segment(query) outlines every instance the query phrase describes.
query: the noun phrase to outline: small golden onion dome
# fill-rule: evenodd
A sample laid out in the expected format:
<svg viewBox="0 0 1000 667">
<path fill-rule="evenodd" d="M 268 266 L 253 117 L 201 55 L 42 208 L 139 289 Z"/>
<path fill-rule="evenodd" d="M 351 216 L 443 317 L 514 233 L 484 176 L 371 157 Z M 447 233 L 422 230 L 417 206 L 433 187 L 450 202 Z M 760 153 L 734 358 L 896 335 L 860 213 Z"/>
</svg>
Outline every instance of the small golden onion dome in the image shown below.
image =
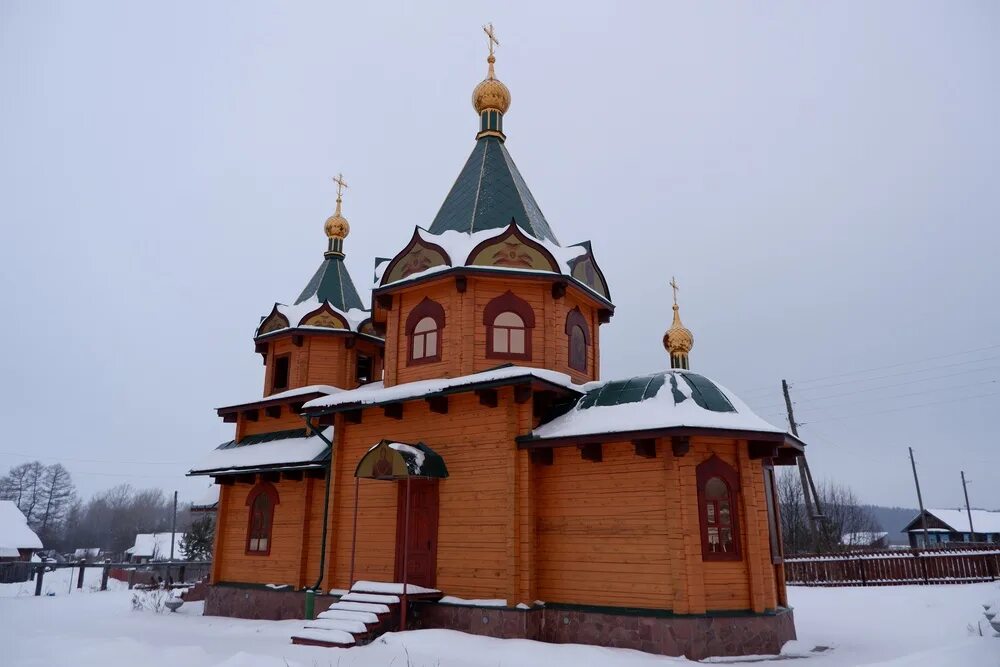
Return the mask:
<svg viewBox="0 0 1000 667">
<path fill-rule="evenodd" d="M 672 325 L 663 337 L 663 344 L 670 355 L 687 354 L 693 349 L 694 337 L 691 331 L 683 326 L 679 314 L 679 308 L 676 302 L 673 306 L 674 315 Z"/>
<path fill-rule="evenodd" d="M 489 64 L 488 76 L 475 87 L 472 96 L 472 102 L 477 114 L 486 109 L 496 109 L 503 113 L 507 112 L 511 103 L 511 96 L 507 86 L 495 77 L 494 68 L 495 57 L 491 54 L 487 60 Z"/>
<path fill-rule="evenodd" d="M 341 213 L 341 199 L 339 196 L 337 200 L 335 213 L 326 220 L 324 227 L 327 238 L 335 238 L 343 240 L 349 235 L 350 230 L 350 226 L 347 220 Z"/>
</svg>

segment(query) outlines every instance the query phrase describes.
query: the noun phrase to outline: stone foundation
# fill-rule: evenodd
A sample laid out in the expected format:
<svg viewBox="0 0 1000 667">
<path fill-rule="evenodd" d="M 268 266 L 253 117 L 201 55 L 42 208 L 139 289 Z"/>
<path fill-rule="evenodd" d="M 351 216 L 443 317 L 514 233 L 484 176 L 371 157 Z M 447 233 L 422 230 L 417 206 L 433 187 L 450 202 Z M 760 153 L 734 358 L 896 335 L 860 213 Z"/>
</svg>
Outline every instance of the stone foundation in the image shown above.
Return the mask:
<svg viewBox="0 0 1000 667">
<path fill-rule="evenodd" d="M 304 591 L 278 590 L 255 586 L 218 584 L 209 586 L 205 599 L 204 615 L 223 616 L 252 619 L 267 620 L 305 619 L 305 595 Z M 317 595 L 314 603 L 315 615 L 327 610 L 331 604 L 337 600 L 339 596 Z"/>
<path fill-rule="evenodd" d="M 791 609 L 764 614 L 739 613 L 698 616 L 677 616 L 666 613 L 645 613 L 641 610 L 621 610 L 550 606 L 527 609 L 493 608 L 418 602 L 413 604 L 408 622 L 409 628 L 442 628 L 501 638 L 523 638 L 555 643 L 578 643 L 630 649 L 697 660 L 712 656 L 731 656 L 757 654 L 778 654 L 785 642 L 796 638 Z"/>
<path fill-rule="evenodd" d="M 450 629 L 473 634 L 501 638 L 520 638 L 555 643 L 576 643 L 628 649 L 698 660 L 712 656 L 732 656 L 756 654 L 778 654 L 784 643 L 795 638 L 793 613 L 789 608 L 763 614 L 739 612 L 692 616 L 634 609 L 594 608 L 564 605 L 554 605 L 524 609 L 449 605 L 424 601 L 412 601 L 409 606 L 408 629 Z M 204 614 L 266 620 L 304 619 L 305 592 L 234 584 L 221 584 L 208 586 Z M 339 597 L 327 595 L 316 595 L 315 614 L 325 611 Z"/>
</svg>

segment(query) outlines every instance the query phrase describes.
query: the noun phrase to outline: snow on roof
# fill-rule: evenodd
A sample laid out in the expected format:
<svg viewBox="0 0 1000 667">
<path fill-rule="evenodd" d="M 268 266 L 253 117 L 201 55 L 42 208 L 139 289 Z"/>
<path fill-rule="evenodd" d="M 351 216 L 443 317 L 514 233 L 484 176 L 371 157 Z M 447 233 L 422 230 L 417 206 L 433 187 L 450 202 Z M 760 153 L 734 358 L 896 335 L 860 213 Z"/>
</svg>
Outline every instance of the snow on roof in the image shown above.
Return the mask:
<svg viewBox="0 0 1000 667">
<path fill-rule="evenodd" d="M 863 531 L 861 532 L 852 532 L 843 534 L 841 538 L 841 544 L 849 546 L 869 546 L 876 543 L 887 536 L 888 532 L 875 532 Z"/>
<path fill-rule="evenodd" d="M 41 549 L 43 545 L 34 531 L 30 528 L 24 515 L 13 501 L 3 500 L 0 504 L 0 548 L 11 550 L 24 549 Z"/>
<path fill-rule="evenodd" d="M 268 441 L 242 445 L 228 442 L 213 451 L 188 472 L 192 475 L 230 472 L 234 473 L 243 470 L 282 465 L 311 464 L 318 464 L 329 448 L 323 439 L 310 434 L 297 437 L 284 437 Z M 332 440 L 333 430 L 332 425 L 323 432 L 324 437 Z"/>
<path fill-rule="evenodd" d="M 684 370 L 675 369 L 643 377 L 604 383 L 591 383 L 587 385 L 588 393 L 572 410 L 536 428 L 531 435 L 538 439 L 683 427 L 720 429 L 776 433 L 785 433 L 784 429 L 774 426 L 757 415 L 742 401 L 727 389 L 700 375 Z M 613 384 L 623 386 L 608 401 L 600 394 Z"/>
<path fill-rule="evenodd" d="M 416 233 L 423 242 L 439 246 L 446 252 L 451 261 L 450 265 L 433 266 L 421 271 L 413 273 L 390 284 L 396 285 L 406 283 L 435 273 L 458 267 L 469 266 L 468 262 L 471 252 L 482 242 L 505 236 L 510 228 L 490 228 L 471 233 L 449 230 L 439 234 L 435 234 L 416 226 Z M 571 262 L 588 253 L 587 246 L 579 244 L 563 247 L 549 241 L 536 238 L 521 228 L 517 228 L 523 233 L 550 253 L 555 260 L 561 275 L 572 276 Z M 380 287 L 383 276 L 392 260 L 376 264 L 374 279 L 374 287 Z M 514 267 L 488 266 L 490 270 L 551 274 L 551 272 Z M 576 281 L 578 284 L 596 294 L 602 299 L 607 299 L 584 283 Z"/>
<path fill-rule="evenodd" d="M 126 553 L 136 557 L 150 558 L 154 560 L 169 560 L 171 552 L 171 541 L 173 541 L 175 559 L 182 558 L 183 554 L 181 543 L 184 534 L 180 532 L 175 533 L 165 532 L 163 533 L 137 534 L 133 547 L 129 548 Z"/>
<path fill-rule="evenodd" d="M 197 498 L 192 503 L 192 509 L 215 509 L 219 500 L 219 485 L 213 483 Z"/>
<path fill-rule="evenodd" d="M 936 517 L 959 533 L 968 532 L 969 524 L 969 517 L 965 509 L 933 509 L 927 508 L 927 512 Z M 1000 511 L 993 511 L 978 509 L 971 509 L 973 527 L 976 533 L 1000 533 Z M 923 532 L 918 513 L 910 523 L 916 522 L 915 527 L 910 529 Z"/>
<path fill-rule="evenodd" d="M 531 377 L 579 392 L 579 385 L 575 385 L 567 374 L 550 370 L 517 366 L 505 366 L 493 370 L 452 378 L 429 379 L 399 384 L 386 388 L 383 382 L 373 382 L 354 389 L 311 400 L 304 405 L 303 410 L 308 411 L 323 408 L 358 404 L 362 405 L 401 401 L 420 397 L 466 386 L 507 380 L 516 378 Z"/>
<path fill-rule="evenodd" d="M 370 311 L 353 308 L 345 312 L 327 301 L 321 302 L 314 296 L 304 301 L 291 305 L 279 303 L 274 303 L 274 308 L 287 319 L 291 328 L 329 330 L 329 327 L 319 327 L 300 325 L 304 317 L 320 308 L 324 304 L 347 321 L 349 330 L 357 332 L 361 324 L 372 316 Z M 260 324 L 267 320 L 266 316 Z"/>
<path fill-rule="evenodd" d="M 226 405 L 218 409 L 233 408 L 238 408 L 243 406 L 256 404 L 265 401 L 278 401 L 314 393 L 331 394 L 342 391 L 344 391 L 340 388 L 328 385 L 308 385 L 268 395 L 250 400 Z"/>
</svg>

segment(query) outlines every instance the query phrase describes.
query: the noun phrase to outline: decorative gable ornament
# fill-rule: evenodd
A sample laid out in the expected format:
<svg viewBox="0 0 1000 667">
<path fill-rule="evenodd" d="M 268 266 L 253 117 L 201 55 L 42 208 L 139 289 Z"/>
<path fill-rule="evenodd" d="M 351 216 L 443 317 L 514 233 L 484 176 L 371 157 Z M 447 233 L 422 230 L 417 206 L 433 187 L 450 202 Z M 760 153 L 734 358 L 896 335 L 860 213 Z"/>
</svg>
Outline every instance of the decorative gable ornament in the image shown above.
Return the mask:
<svg viewBox="0 0 1000 667">
<path fill-rule="evenodd" d="M 299 326 L 309 326 L 339 329 L 348 329 L 350 328 L 345 318 L 334 310 L 329 304 L 323 303 L 320 307 L 304 316 L 300 321 Z"/>
<path fill-rule="evenodd" d="M 392 259 L 383 274 L 381 285 L 393 283 L 436 266 L 451 266 L 452 262 L 448 254 L 441 246 L 425 240 L 420 235 L 421 228 L 417 227 L 410 241 L 405 248 Z"/>
<path fill-rule="evenodd" d="M 512 219 L 506 230 L 499 235 L 481 243 L 471 251 L 466 261 L 467 266 L 488 266 L 515 269 L 538 270 L 560 273 L 557 261 L 545 247 L 524 233 Z"/>
<path fill-rule="evenodd" d="M 270 314 L 263 319 L 256 332 L 255 338 L 282 329 L 288 328 L 290 324 L 286 316 L 279 312 L 276 303 Z"/>
</svg>

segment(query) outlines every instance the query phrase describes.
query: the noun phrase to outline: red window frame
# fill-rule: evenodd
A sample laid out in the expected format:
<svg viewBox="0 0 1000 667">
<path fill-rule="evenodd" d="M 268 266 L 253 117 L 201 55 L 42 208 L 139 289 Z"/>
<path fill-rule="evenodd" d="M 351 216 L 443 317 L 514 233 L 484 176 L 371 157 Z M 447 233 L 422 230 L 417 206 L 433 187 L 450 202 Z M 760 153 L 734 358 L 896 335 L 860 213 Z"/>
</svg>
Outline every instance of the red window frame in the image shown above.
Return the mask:
<svg viewBox="0 0 1000 667">
<path fill-rule="evenodd" d="M 443 307 L 438 303 L 426 297 L 411 310 L 407 317 L 405 325 L 405 333 L 407 337 L 407 365 L 415 365 L 440 361 L 442 357 L 443 339 L 443 331 L 445 324 L 445 312 Z M 434 320 L 436 327 L 436 347 L 434 355 L 427 355 L 414 359 L 414 343 L 417 337 L 423 337 L 426 352 L 426 336 L 432 332 L 414 333 L 417 326 L 425 317 Z"/>
<path fill-rule="evenodd" d="M 579 307 L 574 307 L 567 315 L 565 326 L 565 332 L 567 336 L 567 363 L 570 368 L 585 373 L 588 371 L 588 353 L 587 349 L 591 343 L 589 326 Z M 584 345 L 582 361 L 574 359 L 573 336 L 575 330 L 579 330 L 582 334 Z M 583 363 L 574 363 L 579 361 Z"/>
<path fill-rule="evenodd" d="M 279 502 L 278 492 L 274 486 L 267 482 L 260 482 L 252 488 L 247 497 L 246 504 L 249 508 L 245 548 L 245 555 L 269 556 L 273 541 L 272 530 L 275 509 Z M 259 549 L 259 539 L 266 539 L 266 549 Z M 258 541 L 257 548 L 251 548 L 251 543 L 254 539 Z"/>
<path fill-rule="evenodd" d="M 736 470 L 714 454 L 696 467 L 696 477 L 698 501 L 698 509 L 702 541 L 702 556 L 704 561 L 738 561 L 742 559 L 740 544 L 740 510 L 739 497 L 740 487 L 739 476 Z M 717 530 L 721 534 L 722 529 L 729 528 L 732 538 L 732 549 L 728 551 L 715 551 L 709 537 L 709 528 Z M 720 479 L 726 487 L 727 494 L 724 499 L 711 499 L 707 497 L 706 488 L 709 482 L 714 479 Z M 722 502 L 728 502 L 728 524 L 722 522 Z"/>
<path fill-rule="evenodd" d="M 505 359 L 528 360 L 532 359 L 532 331 L 535 325 L 534 311 L 526 301 L 508 291 L 489 302 L 484 309 L 483 322 L 486 327 L 486 357 L 493 359 Z M 519 328 L 504 326 L 495 326 L 495 322 L 498 317 L 507 312 L 515 313 L 523 322 L 524 340 L 524 352 L 520 353 L 510 352 L 510 331 Z M 508 351 L 499 351 L 494 348 L 494 333 L 496 329 L 507 330 L 507 344 Z"/>
</svg>

